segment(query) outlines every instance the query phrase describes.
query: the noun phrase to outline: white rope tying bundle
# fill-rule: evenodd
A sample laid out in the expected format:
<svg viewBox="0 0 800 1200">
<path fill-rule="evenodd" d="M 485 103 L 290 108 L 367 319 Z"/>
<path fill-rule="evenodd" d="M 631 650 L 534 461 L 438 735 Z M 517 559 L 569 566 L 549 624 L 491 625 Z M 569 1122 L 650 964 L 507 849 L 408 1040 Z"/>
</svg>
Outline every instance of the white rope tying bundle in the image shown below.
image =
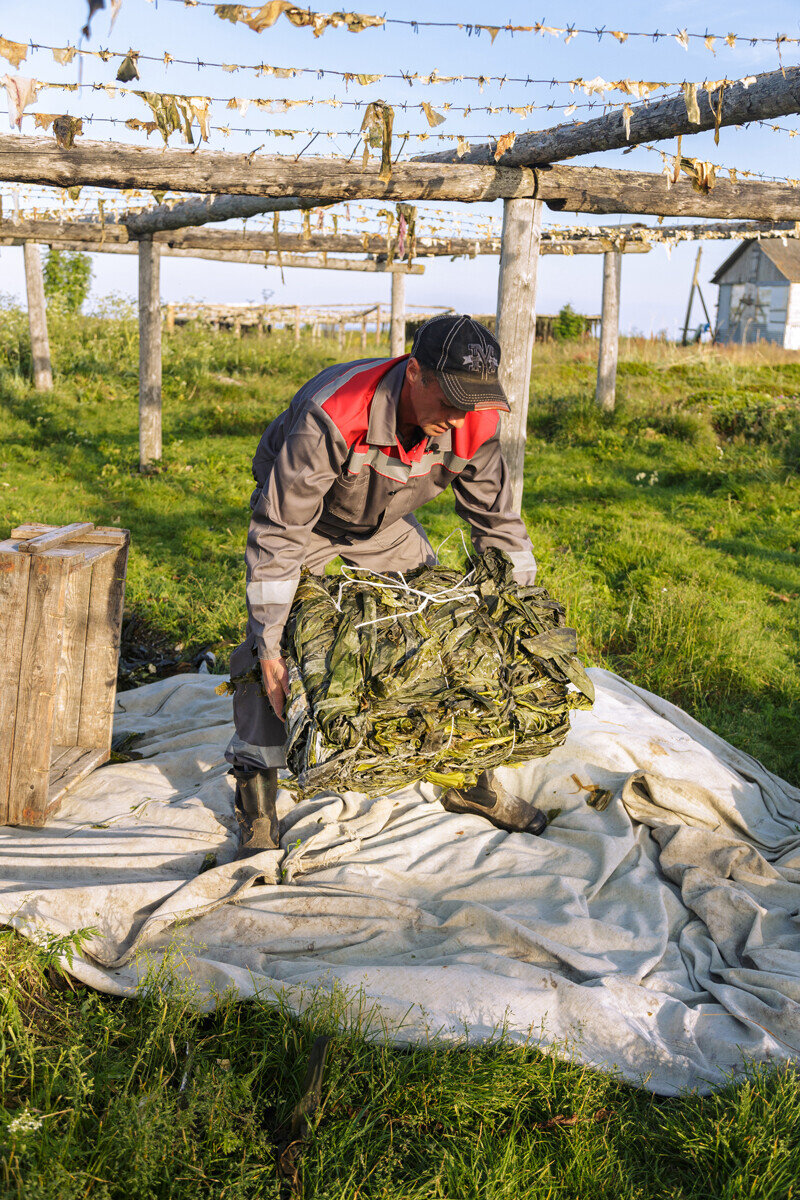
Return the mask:
<svg viewBox="0 0 800 1200">
<path fill-rule="evenodd" d="M 357 629 L 422 613 L 429 604 L 444 604 L 455 598 L 471 598 L 479 602 L 481 597 L 475 592 L 464 588 L 474 573 L 474 566 L 457 583 L 433 593 L 410 585 L 402 572 L 389 576 L 368 568 L 343 565 L 342 570 L 344 578 L 340 584 L 334 607 L 341 613 L 342 592 L 349 582 L 379 589 L 386 589 L 400 593 L 409 597 L 422 597 L 421 602 L 417 608 L 398 613 L 394 613 L 369 621 L 362 622 L 354 627 Z M 435 553 L 438 565 L 439 553 L 455 532 L 460 535 L 465 554 L 469 560 L 469 553 L 462 529 L 458 529 L 451 532 L 439 545 Z M 365 578 L 348 574 L 353 571 L 358 572 L 367 572 L 372 578 Z"/>
</svg>

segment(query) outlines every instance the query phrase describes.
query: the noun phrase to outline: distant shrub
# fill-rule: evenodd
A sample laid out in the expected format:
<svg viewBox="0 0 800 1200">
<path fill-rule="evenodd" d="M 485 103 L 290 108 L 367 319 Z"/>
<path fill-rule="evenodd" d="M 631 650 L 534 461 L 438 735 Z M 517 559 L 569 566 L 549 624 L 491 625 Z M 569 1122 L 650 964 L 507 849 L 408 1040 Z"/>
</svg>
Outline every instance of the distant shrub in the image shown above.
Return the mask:
<svg viewBox="0 0 800 1200">
<path fill-rule="evenodd" d="M 45 296 L 49 302 L 57 301 L 66 311 L 76 313 L 80 311 L 89 291 L 92 275 L 92 267 L 89 255 L 78 252 L 70 252 L 52 248 L 48 251 L 44 264 L 43 272 Z"/>
<path fill-rule="evenodd" d="M 588 318 L 574 311 L 569 303 L 561 308 L 553 324 L 553 336 L 556 341 L 561 342 L 578 340 L 588 329 Z"/>
</svg>

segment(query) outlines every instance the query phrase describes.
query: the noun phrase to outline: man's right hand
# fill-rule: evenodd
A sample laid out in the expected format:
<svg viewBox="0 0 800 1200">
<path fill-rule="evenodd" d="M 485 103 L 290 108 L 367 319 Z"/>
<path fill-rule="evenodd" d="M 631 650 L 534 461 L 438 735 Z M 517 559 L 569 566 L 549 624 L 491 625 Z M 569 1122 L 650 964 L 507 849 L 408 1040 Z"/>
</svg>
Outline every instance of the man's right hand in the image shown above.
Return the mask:
<svg viewBox="0 0 800 1200">
<path fill-rule="evenodd" d="M 285 699 L 288 695 L 288 671 L 285 661 L 282 657 L 271 659 L 261 659 L 260 661 L 263 683 L 270 703 L 277 717 L 283 721 Z"/>
</svg>

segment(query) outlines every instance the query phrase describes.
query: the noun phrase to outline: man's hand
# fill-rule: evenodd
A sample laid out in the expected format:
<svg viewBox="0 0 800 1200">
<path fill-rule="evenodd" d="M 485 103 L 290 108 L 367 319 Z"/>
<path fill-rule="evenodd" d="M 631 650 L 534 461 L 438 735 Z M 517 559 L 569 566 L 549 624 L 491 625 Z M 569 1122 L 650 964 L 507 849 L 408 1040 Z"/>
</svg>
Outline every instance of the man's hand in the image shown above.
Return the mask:
<svg viewBox="0 0 800 1200">
<path fill-rule="evenodd" d="M 271 705 L 277 717 L 283 721 L 285 699 L 288 695 L 288 672 L 286 664 L 282 657 L 271 659 L 261 659 L 260 662 L 264 687 Z"/>
</svg>

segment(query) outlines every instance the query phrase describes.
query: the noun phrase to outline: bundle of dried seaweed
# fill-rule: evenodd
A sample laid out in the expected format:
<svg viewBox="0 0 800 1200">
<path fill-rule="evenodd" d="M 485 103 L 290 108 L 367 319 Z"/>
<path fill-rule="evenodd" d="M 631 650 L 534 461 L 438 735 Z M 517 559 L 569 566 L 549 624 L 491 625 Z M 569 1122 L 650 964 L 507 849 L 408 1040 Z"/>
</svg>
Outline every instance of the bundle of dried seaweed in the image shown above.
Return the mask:
<svg viewBox="0 0 800 1200">
<path fill-rule="evenodd" d="M 576 657 L 575 631 L 565 627 L 564 609 L 542 589 L 515 585 L 510 559 L 493 549 L 471 560 L 466 574 L 440 567 L 423 567 L 398 579 L 350 570 L 322 578 L 305 575 L 298 588 L 285 633 L 284 652 L 289 665 L 290 691 L 286 712 L 287 760 L 305 794 L 326 788 L 380 794 L 424 778 L 450 787 L 470 783 L 487 767 L 521 762 L 545 754 L 563 742 L 569 729 L 569 709 L 590 707 L 594 688 Z"/>
</svg>

